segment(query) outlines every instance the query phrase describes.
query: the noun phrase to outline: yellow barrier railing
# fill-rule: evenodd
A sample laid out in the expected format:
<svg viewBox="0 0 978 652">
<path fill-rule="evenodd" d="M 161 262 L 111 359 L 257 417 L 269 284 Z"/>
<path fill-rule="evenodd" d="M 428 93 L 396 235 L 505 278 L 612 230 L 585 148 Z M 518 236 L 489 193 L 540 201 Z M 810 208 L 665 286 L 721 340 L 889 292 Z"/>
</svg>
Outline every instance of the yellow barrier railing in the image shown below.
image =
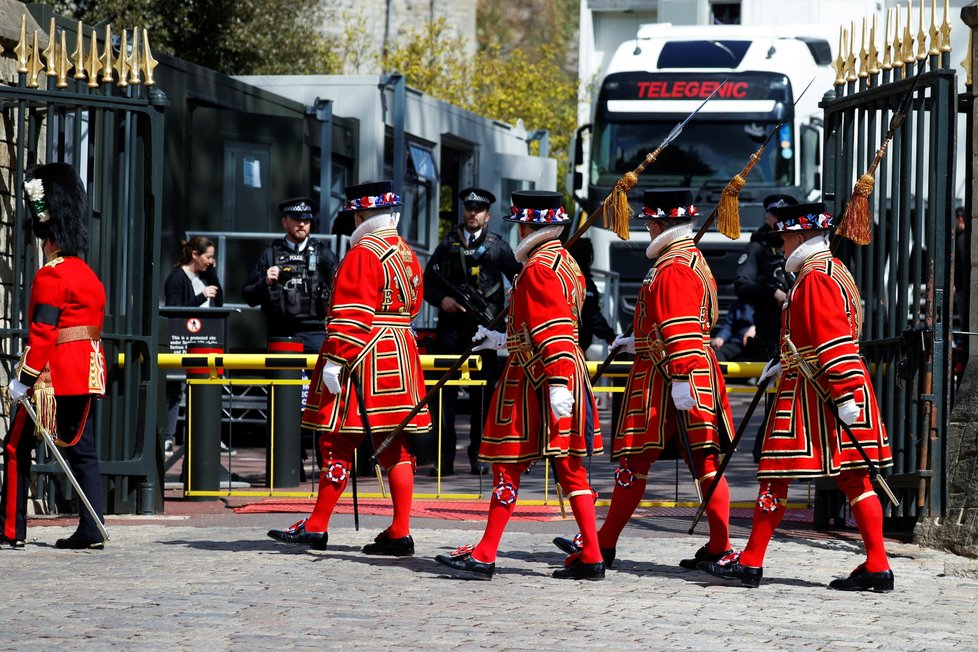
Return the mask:
<svg viewBox="0 0 978 652">
<path fill-rule="evenodd" d="M 162 353 L 157 356 L 158 367 L 168 369 L 191 368 L 208 370 L 208 378 L 191 378 L 186 381 L 188 385 L 263 386 L 308 385 L 309 379 L 222 378 L 218 373 L 219 369 L 249 371 L 274 370 L 313 370 L 318 357 L 314 354 L 172 354 Z M 266 490 L 237 490 L 230 488 L 215 491 L 185 490 L 184 495 L 196 497 L 315 497 L 315 491 L 292 491 L 276 490 L 273 485 Z M 594 388 L 596 393 L 610 394 L 624 391 L 622 379 L 628 376 L 632 365 L 631 361 L 618 361 L 611 364 L 605 374 L 605 378 L 618 380 L 620 385 L 599 385 Z M 753 378 L 759 376 L 764 366 L 762 362 L 720 363 L 725 378 Z M 476 355 L 467 359 L 460 369 L 458 379 L 448 380 L 448 386 L 485 386 L 487 381 L 472 379 L 471 372 L 481 370 L 481 358 Z M 477 499 L 486 497 L 484 493 L 442 493 L 440 473 L 436 478 L 436 491 L 432 493 L 415 493 L 415 499 Z M 423 370 L 434 372 L 448 370 L 457 359 L 455 355 L 421 355 Z M 553 505 L 549 467 L 544 465 L 544 500 L 520 500 L 523 505 Z M 697 503 L 677 501 L 643 501 L 639 504 L 644 507 L 679 506 L 697 507 Z M 437 455 L 436 468 L 442 468 L 441 451 L 442 424 L 440 419 L 435 419 Z M 754 393 L 753 386 L 727 386 L 728 393 Z M 387 496 L 381 493 L 360 492 L 362 498 L 379 498 Z M 601 363 L 597 361 L 587 361 L 588 370 L 592 375 Z M 187 453 L 190 454 L 190 419 L 187 418 Z M 274 460 L 274 446 L 270 445 L 268 453 Z M 426 378 L 426 384 L 433 385 L 437 380 Z M 269 433 L 270 441 L 274 442 L 274 433 Z M 597 502 L 599 506 L 609 503 L 602 500 Z M 120 355 L 119 364 L 124 364 L 124 358 Z"/>
</svg>

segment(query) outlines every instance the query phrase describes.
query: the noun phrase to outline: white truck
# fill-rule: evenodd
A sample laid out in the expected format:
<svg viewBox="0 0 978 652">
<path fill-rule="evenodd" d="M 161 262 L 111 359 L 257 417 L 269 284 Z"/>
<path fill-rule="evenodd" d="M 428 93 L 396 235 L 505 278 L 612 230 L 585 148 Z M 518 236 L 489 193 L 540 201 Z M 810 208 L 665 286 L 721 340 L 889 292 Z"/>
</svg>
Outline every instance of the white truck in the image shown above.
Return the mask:
<svg viewBox="0 0 978 652">
<path fill-rule="evenodd" d="M 713 231 L 699 243 L 719 283 L 722 306 L 732 299 L 735 267 L 752 231 L 763 222 L 762 198 L 772 193 L 788 193 L 803 201 L 820 197 L 821 110 L 816 106 L 835 78 L 829 36 L 813 36 L 813 26 L 680 26 L 656 24 L 640 26 L 636 37 L 620 45 L 609 61 L 593 106 L 592 121 L 578 128 L 568 183 L 582 211 L 594 212 L 620 177 L 631 170 L 719 85 L 724 86 L 642 176 L 631 194 L 632 206 L 639 211 L 643 189 L 691 187 L 704 220 L 718 201 L 721 191 L 791 108 L 810 81 L 811 86 L 765 150 L 740 195 L 743 235 L 739 241 L 730 241 Z M 593 268 L 620 274 L 618 316 L 623 327 L 631 323 L 637 289 L 650 266 L 644 254 L 649 238 L 640 221 L 633 221 L 630 241 L 622 242 L 611 231 L 597 226 L 589 232 L 595 254 Z"/>
<path fill-rule="evenodd" d="M 722 306 L 732 299 L 736 263 L 753 230 L 763 222 L 762 198 L 773 193 L 789 193 L 802 201 L 820 196 L 821 109 L 817 105 L 835 78 L 828 36 L 814 36 L 811 28 L 721 26 L 681 26 L 657 24 L 640 26 L 636 38 L 621 44 L 611 59 L 594 103 L 592 121 L 578 129 L 569 183 L 582 210 L 593 213 L 621 176 L 631 170 L 716 88 L 721 89 L 641 177 L 632 195 L 633 207 L 639 211 L 643 188 L 691 188 L 704 220 L 716 204 L 725 185 L 737 174 L 782 118 L 788 116 L 754 168 L 740 197 L 743 232 L 740 241 L 730 241 L 713 231 L 699 243 L 718 281 Z M 625 243 L 600 225 L 589 232 L 594 248 L 594 269 L 616 272 L 620 277 L 618 315 L 623 327 L 631 322 L 637 290 L 649 267 L 645 252 L 649 236 L 639 221 L 633 222 L 631 239 Z M 810 81 L 809 91 L 797 100 Z"/>
</svg>

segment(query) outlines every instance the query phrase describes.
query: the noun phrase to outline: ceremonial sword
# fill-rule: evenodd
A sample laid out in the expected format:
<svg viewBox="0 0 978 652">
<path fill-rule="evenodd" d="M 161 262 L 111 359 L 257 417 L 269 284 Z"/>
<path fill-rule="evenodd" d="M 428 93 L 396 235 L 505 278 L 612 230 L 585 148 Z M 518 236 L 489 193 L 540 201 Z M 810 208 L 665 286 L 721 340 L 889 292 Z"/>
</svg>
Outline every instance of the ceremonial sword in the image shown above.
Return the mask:
<svg viewBox="0 0 978 652">
<path fill-rule="evenodd" d="M 772 377 L 768 376 L 759 382 L 756 391 L 741 423 L 730 445 L 728 453 L 723 457 L 711 484 L 703 497 L 687 534 L 693 534 L 696 526 L 705 512 L 706 507 L 713 495 L 728 465 L 730 460 L 745 432 L 746 428 Z"/>
<path fill-rule="evenodd" d="M 878 467 L 870 458 L 862 445 L 855 436 L 850 427 L 840 418 L 837 406 L 830 400 L 821 399 L 821 395 L 816 390 L 816 393 L 830 413 L 834 416 L 838 424 L 848 436 L 851 443 L 856 449 L 869 469 L 871 480 L 875 479 L 881 488 L 895 507 L 899 507 L 900 503 L 882 476 Z M 789 337 L 785 337 L 785 341 L 799 362 L 799 366 L 806 378 L 817 388 L 818 385 L 814 378 L 814 372 L 806 360 L 802 357 Z M 868 396 L 864 410 L 868 411 L 870 407 Z"/>
<path fill-rule="evenodd" d="M 105 541 L 109 541 L 109 535 L 99 516 L 81 487 L 48 430 L 38 420 L 32 404 L 26 398 L 19 404 L 27 413 L 35 424 L 36 428 L 49 451 L 55 459 L 76 492 L 80 501 L 91 515 L 98 529 Z"/>
</svg>

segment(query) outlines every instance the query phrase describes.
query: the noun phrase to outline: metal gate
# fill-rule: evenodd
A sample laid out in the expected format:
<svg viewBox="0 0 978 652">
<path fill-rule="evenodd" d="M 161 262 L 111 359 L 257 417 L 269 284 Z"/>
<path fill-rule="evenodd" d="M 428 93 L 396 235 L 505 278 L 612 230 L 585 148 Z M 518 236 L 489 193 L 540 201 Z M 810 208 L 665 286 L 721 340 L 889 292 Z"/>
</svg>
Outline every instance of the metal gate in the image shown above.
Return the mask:
<svg viewBox="0 0 978 652">
<path fill-rule="evenodd" d="M 86 185 L 90 207 L 90 247 L 85 259 L 105 284 L 107 299 L 103 336 L 108 365 L 107 397 L 95 404 L 94 419 L 107 513 L 150 513 L 162 510 L 161 459 L 157 442 L 156 356 L 158 332 L 158 303 L 163 144 L 163 112 L 168 100 L 152 83 L 153 62 L 145 36 L 122 33 L 120 53 L 113 51 L 107 27 L 100 43 L 90 27 L 82 37 L 82 25 L 58 30 L 52 17 L 47 49 L 42 50 L 36 34 L 30 43 L 23 27 L 17 52 L 19 81 L 15 87 L 0 86 L 0 107 L 7 132 L 13 134 L 7 222 L 14 226 L 1 255 L 11 271 L 11 284 L 4 287 L 2 326 L 0 333 L 3 365 L 9 376 L 22 349 L 28 323 L 26 312 L 31 281 L 42 260 L 38 244 L 25 228 L 24 171 L 33 164 L 62 161 L 75 166 Z M 39 450 L 37 497 L 54 506 L 58 468 Z M 98 63 L 100 50 L 103 64 L 108 59 L 109 68 L 92 72 L 91 64 Z M 42 52 L 46 60 L 43 66 L 37 53 Z"/>
<path fill-rule="evenodd" d="M 915 51 L 912 39 L 896 46 L 891 65 L 890 44 L 886 42 L 882 67 L 876 61 L 876 53 L 863 53 L 858 75 L 851 43 L 848 58 L 836 60 L 838 75 L 834 92 L 826 95 L 821 104 L 825 112 L 825 200 L 834 215 L 841 215 L 851 196 L 854 180 L 866 173 L 903 100 L 913 88 L 913 100 L 877 170 L 875 189 L 869 198 L 873 219 L 871 244 L 859 247 L 847 240 L 839 240 L 837 254 L 848 264 L 859 286 L 865 306 L 861 348 L 870 365 L 874 386 L 893 449 L 894 465 L 887 480 L 903 503 L 899 509 L 890 508 L 891 527 L 910 528 L 919 516 L 941 516 L 946 508 L 945 451 L 950 399 L 951 256 L 952 252 L 957 100 L 955 71 L 949 67 L 950 49 L 947 38 L 932 29 L 929 49 L 919 40 Z"/>
</svg>

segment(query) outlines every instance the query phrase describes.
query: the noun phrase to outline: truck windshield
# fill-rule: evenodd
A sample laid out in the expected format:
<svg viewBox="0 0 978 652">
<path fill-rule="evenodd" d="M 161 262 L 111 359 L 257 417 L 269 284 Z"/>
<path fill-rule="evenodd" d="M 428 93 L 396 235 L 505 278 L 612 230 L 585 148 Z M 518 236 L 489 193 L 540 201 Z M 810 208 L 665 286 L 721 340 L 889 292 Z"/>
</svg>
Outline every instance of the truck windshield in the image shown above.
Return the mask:
<svg viewBox="0 0 978 652">
<path fill-rule="evenodd" d="M 699 187 L 708 182 L 725 184 L 744 167 L 750 157 L 764 141 L 777 122 L 763 122 L 707 121 L 696 117 L 643 174 L 643 185 Z M 592 143 L 590 181 L 593 186 L 612 186 L 623 174 L 634 169 L 646 155 L 657 147 L 680 120 L 641 122 L 604 122 L 596 124 Z M 792 148 L 791 126 L 787 123 L 771 141 L 751 173 L 752 178 L 765 184 L 789 186 L 793 183 L 795 153 Z"/>
</svg>

